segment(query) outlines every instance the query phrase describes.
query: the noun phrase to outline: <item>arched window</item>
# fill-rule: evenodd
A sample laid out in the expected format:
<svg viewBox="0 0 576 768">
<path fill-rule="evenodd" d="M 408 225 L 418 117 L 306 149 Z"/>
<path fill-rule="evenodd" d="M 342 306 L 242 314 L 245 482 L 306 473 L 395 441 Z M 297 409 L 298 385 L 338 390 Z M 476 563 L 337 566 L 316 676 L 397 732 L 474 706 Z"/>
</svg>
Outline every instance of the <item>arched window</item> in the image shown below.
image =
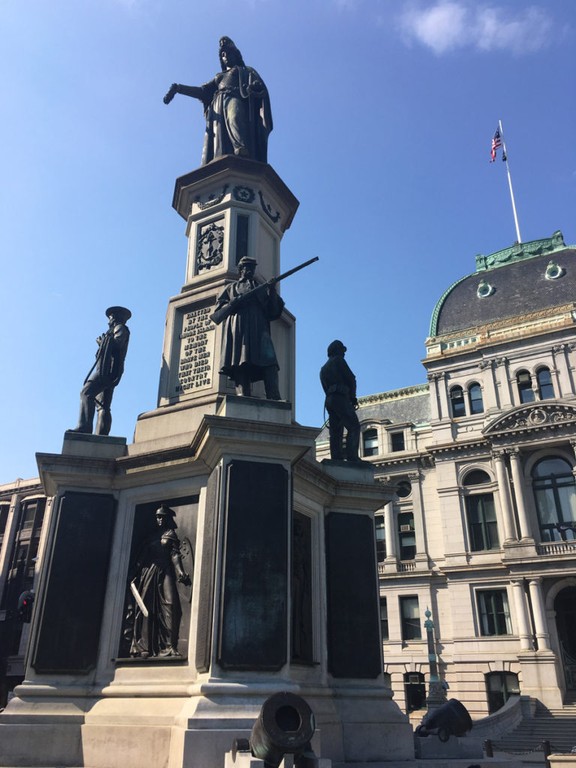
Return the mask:
<svg viewBox="0 0 576 768">
<path fill-rule="evenodd" d="M 490 476 L 483 470 L 477 469 L 471 471 L 467 473 L 462 483 L 464 487 L 465 486 L 473 486 L 492 482 L 491 481 Z"/>
<path fill-rule="evenodd" d="M 450 391 L 450 396 L 452 416 L 456 418 L 462 417 L 466 415 L 465 403 L 463 390 L 461 386 L 454 386 Z"/>
<path fill-rule="evenodd" d="M 469 386 L 468 391 L 469 406 L 470 414 L 478 414 L 484 411 L 482 392 L 480 384 L 475 382 Z"/>
<path fill-rule="evenodd" d="M 517 674 L 506 672 L 492 672 L 485 675 L 488 703 L 489 711 L 490 715 L 500 709 L 512 695 L 520 695 L 520 690 Z"/>
<path fill-rule="evenodd" d="M 550 399 L 555 397 L 550 370 L 546 367 L 538 368 L 536 375 L 538 388 L 539 400 Z"/>
<path fill-rule="evenodd" d="M 576 539 L 576 532 L 571 529 L 576 529 L 576 484 L 570 463 L 561 457 L 547 457 L 536 463 L 532 471 L 533 486 L 539 521 L 541 542 Z"/>
<path fill-rule="evenodd" d="M 466 515 L 470 545 L 470 551 L 483 551 L 496 549 L 500 547 L 493 493 L 475 492 L 474 488 L 492 482 L 489 476 L 484 470 L 476 469 L 467 473 L 462 483 L 465 488 L 471 491 L 465 498 Z"/>
<path fill-rule="evenodd" d="M 532 386 L 531 374 L 526 370 L 518 371 L 517 378 L 517 383 L 520 401 L 522 403 L 529 403 L 535 401 L 535 395 Z"/>
<path fill-rule="evenodd" d="M 363 454 L 365 457 L 370 456 L 377 455 L 378 451 L 378 436 L 376 428 L 371 428 L 364 431 L 362 437 Z"/>
</svg>

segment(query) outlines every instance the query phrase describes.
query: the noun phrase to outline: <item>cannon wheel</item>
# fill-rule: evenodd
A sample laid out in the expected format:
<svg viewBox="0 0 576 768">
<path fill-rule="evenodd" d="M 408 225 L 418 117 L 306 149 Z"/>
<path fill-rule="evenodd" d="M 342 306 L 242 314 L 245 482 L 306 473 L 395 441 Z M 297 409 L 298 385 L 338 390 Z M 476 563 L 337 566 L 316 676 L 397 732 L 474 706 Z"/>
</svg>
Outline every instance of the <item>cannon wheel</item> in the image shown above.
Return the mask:
<svg viewBox="0 0 576 768">
<path fill-rule="evenodd" d="M 443 727 L 442 727 L 438 729 L 438 737 L 441 742 L 444 743 L 448 742 L 448 741 L 450 737 L 450 733 L 447 728 Z"/>
</svg>

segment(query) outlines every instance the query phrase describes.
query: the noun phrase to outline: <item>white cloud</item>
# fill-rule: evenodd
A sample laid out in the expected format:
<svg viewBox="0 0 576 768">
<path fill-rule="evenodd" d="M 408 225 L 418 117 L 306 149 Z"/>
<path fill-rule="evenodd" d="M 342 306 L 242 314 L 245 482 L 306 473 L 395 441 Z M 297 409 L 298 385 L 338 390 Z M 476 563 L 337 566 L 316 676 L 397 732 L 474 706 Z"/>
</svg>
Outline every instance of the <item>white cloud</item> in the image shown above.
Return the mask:
<svg viewBox="0 0 576 768">
<path fill-rule="evenodd" d="M 400 27 L 409 43 L 414 40 L 428 47 L 439 55 L 461 48 L 472 48 L 483 52 L 499 50 L 508 51 L 518 54 L 534 52 L 548 45 L 551 39 L 552 21 L 543 9 L 533 6 L 529 7 L 514 15 L 501 7 L 484 5 L 470 5 L 462 0 L 438 0 L 432 6 L 413 6 L 405 11 L 399 19 Z"/>
</svg>

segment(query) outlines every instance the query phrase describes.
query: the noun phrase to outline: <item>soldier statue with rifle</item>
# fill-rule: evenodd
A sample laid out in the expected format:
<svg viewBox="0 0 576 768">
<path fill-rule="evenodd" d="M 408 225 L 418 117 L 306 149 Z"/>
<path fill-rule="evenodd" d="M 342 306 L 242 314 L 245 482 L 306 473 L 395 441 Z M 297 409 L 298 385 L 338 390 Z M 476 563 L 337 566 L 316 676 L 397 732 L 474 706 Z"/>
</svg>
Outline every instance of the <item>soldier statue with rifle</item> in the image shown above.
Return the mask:
<svg viewBox="0 0 576 768">
<path fill-rule="evenodd" d="M 224 322 L 222 341 L 222 362 L 220 372 L 234 381 L 238 395 L 251 397 L 252 382 L 263 381 L 267 400 L 281 400 L 278 383 L 278 364 L 270 332 L 270 322 L 280 317 L 284 307 L 284 302 L 275 290 L 275 284 L 286 277 L 316 261 L 317 257 L 265 283 L 260 283 L 255 279 L 256 259 L 244 257 L 238 263 L 239 279 L 227 286 L 218 299 L 215 311 L 210 318 L 217 324 Z"/>
<path fill-rule="evenodd" d="M 89 434 L 93 433 L 93 421 L 96 408 L 98 413 L 95 435 L 109 435 L 112 422 L 111 410 L 110 410 L 113 393 L 123 374 L 130 333 L 126 323 L 131 318 L 131 311 L 123 307 L 114 306 L 105 310 L 109 321 L 109 329 L 97 339 L 98 348 L 95 362 L 87 376 L 80 394 L 81 403 L 78 427 L 70 431 Z"/>
</svg>

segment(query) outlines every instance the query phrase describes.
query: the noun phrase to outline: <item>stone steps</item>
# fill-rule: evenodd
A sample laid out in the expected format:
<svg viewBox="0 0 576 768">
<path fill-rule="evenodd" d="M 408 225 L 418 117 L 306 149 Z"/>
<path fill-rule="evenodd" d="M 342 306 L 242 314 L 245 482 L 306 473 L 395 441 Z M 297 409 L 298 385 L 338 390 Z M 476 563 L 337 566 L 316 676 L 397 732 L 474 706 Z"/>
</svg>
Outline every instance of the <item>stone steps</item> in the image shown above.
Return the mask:
<svg viewBox="0 0 576 768">
<path fill-rule="evenodd" d="M 498 739 L 493 741 L 494 750 L 500 752 L 525 753 L 539 749 L 545 739 L 550 742 L 552 752 L 570 752 L 576 744 L 576 712 L 570 707 L 559 712 L 549 713 L 537 712 L 534 718 L 524 719 L 517 728 Z"/>
</svg>

